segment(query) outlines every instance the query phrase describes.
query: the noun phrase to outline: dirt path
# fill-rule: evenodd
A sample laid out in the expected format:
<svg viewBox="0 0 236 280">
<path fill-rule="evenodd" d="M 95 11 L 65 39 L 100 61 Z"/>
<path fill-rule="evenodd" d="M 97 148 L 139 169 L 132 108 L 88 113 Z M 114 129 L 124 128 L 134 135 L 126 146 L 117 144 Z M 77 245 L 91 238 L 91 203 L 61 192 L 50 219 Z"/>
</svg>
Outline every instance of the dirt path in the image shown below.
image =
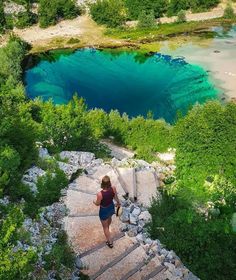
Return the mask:
<svg viewBox="0 0 236 280">
<path fill-rule="evenodd" d="M 88 46 L 116 46 L 120 46 L 124 44 L 121 40 L 112 39 L 104 36 L 104 32 L 105 28 L 97 25 L 89 16 L 85 15 L 84 16 L 80 16 L 72 20 L 65 20 L 60 22 L 56 25 L 43 29 L 36 25 L 29 28 L 24 29 L 20 29 L 14 28 L 13 32 L 18 36 L 33 46 L 33 53 L 41 50 L 59 48 L 73 47 Z M 4 45 L 7 39 L 8 35 L 4 35 L 0 40 L 0 45 Z"/>
</svg>

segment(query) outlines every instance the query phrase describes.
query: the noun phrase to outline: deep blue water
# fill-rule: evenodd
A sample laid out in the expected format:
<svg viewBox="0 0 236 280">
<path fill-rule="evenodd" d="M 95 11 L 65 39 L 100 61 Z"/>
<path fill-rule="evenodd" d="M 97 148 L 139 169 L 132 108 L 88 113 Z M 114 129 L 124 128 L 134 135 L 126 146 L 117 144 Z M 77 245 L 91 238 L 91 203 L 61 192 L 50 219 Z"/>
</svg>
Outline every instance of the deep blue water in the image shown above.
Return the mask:
<svg viewBox="0 0 236 280">
<path fill-rule="evenodd" d="M 168 121 L 172 122 L 176 116 L 177 111 L 185 112 L 189 107 L 197 102 L 202 103 L 209 99 L 217 98 L 217 91 L 209 80 L 207 72 L 199 66 L 187 64 L 182 57 L 174 58 L 170 56 L 157 53 L 151 56 L 146 56 L 133 52 L 118 52 L 102 51 L 90 49 L 83 49 L 70 54 L 55 55 L 52 51 L 49 56 L 42 57 L 39 63 L 34 67 L 26 71 L 25 75 L 25 79 L 27 95 L 31 98 L 41 96 L 44 100 L 53 99 L 54 104 L 60 104 L 67 103 L 75 93 L 84 98 L 89 108 L 102 108 L 107 111 L 113 109 L 117 109 L 122 113 L 126 112 L 130 117 L 140 115 L 146 116 L 148 111 L 152 111 L 155 118 L 163 118 Z"/>
</svg>

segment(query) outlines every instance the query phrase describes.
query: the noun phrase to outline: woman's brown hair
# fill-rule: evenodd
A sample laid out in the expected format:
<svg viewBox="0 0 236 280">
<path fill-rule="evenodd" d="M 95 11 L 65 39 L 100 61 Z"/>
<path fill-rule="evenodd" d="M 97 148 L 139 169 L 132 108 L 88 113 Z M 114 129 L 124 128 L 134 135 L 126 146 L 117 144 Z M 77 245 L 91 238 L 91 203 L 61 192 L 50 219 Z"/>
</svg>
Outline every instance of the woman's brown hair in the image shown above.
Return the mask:
<svg viewBox="0 0 236 280">
<path fill-rule="evenodd" d="M 103 189 L 107 189 L 111 187 L 111 183 L 110 178 L 109 176 L 104 176 L 102 179 L 101 188 Z"/>
</svg>

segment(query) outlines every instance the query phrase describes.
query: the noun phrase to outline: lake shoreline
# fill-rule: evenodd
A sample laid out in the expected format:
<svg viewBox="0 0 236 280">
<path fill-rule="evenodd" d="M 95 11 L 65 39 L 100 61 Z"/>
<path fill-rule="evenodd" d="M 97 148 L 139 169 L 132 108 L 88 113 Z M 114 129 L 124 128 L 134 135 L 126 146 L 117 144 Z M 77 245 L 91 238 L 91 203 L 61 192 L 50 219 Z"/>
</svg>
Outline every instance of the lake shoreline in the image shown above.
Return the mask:
<svg viewBox="0 0 236 280">
<path fill-rule="evenodd" d="M 203 37 L 204 41 L 210 26 L 219 26 L 225 22 L 229 23 L 231 22 L 220 19 L 215 19 L 202 22 L 193 23 L 193 26 L 190 28 L 191 22 L 184 25 L 186 29 L 192 28 L 191 32 L 185 33 L 184 29 L 181 33 L 172 33 L 168 35 L 159 35 L 155 38 L 149 38 L 137 40 L 132 40 L 117 38 L 108 34 L 104 36 L 105 28 L 97 25 L 86 16 L 70 21 L 64 21 L 55 26 L 49 28 L 44 31 L 46 32 L 45 39 L 48 35 L 50 39 L 46 39 L 37 41 L 37 37 L 31 37 L 36 34 L 35 26 L 31 28 L 19 31 L 20 33 L 15 33 L 32 45 L 32 49 L 30 50 L 30 54 L 36 55 L 50 51 L 57 50 L 75 50 L 89 47 L 101 50 L 110 49 L 120 52 L 121 51 L 134 51 L 147 54 L 151 53 L 160 52 L 165 53 L 165 51 L 162 52 L 162 44 L 170 40 L 175 45 L 174 48 L 178 48 L 178 41 L 183 40 L 179 45 L 184 44 L 196 37 Z M 184 56 L 189 63 L 196 63 L 210 71 L 209 75 L 224 93 L 223 99 L 229 101 L 236 101 L 236 96 L 234 80 L 234 76 L 231 76 L 225 72 L 233 73 L 230 71 L 219 72 L 220 66 L 207 65 L 204 61 L 192 60 L 190 55 L 188 58 L 185 54 Z M 71 34 L 67 36 L 56 36 L 67 27 L 70 22 L 71 26 Z M 75 30 L 78 26 L 79 25 L 80 29 Z M 74 31 L 76 36 L 72 37 Z M 211 32 L 209 32 L 209 36 L 211 37 Z M 172 56 L 176 56 L 175 52 Z M 196 25 L 199 27 L 195 29 Z"/>
</svg>

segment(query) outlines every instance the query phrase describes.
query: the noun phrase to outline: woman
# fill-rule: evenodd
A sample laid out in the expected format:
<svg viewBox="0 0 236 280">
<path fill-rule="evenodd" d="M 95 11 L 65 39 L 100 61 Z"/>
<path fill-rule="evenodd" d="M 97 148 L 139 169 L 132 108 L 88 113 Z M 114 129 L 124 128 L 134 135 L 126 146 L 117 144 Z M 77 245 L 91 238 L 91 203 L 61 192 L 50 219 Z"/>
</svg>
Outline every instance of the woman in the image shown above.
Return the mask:
<svg viewBox="0 0 236 280">
<path fill-rule="evenodd" d="M 96 206 L 100 206 L 99 215 L 103 228 L 104 234 L 107 240 L 106 243 L 108 247 L 113 248 L 113 243 L 111 240 L 111 235 L 109 229 L 110 225 L 112 221 L 112 215 L 115 214 L 115 208 L 113 200 L 114 198 L 117 203 L 118 208 L 120 204 L 117 194 L 116 188 L 111 185 L 111 182 L 109 176 L 103 176 L 101 186 L 102 190 L 97 195 L 97 199 L 93 202 Z"/>
</svg>

